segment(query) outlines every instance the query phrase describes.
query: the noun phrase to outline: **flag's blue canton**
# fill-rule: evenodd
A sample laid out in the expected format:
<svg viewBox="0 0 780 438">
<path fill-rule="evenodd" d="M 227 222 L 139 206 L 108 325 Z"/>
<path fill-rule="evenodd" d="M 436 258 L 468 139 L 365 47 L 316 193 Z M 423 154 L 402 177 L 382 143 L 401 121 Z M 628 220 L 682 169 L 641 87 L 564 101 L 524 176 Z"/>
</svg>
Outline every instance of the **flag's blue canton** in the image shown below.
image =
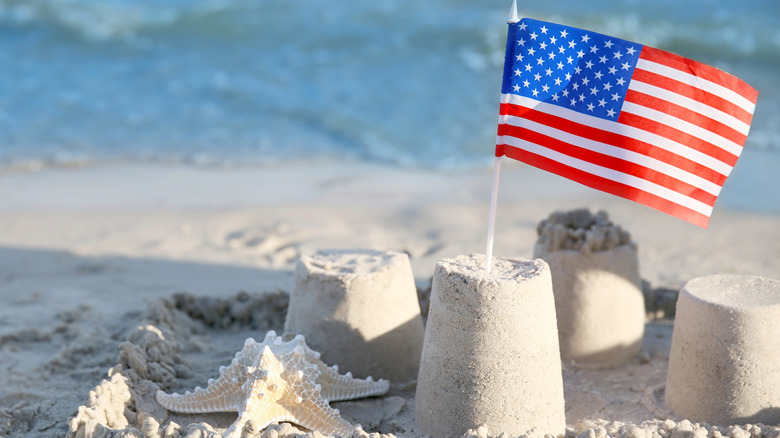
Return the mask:
<svg viewBox="0 0 780 438">
<path fill-rule="evenodd" d="M 504 76 L 503 93 L 511 93 L 543 101 L 593 116 L 609 120 L 617 120 L 635 67 L 643 45 L 576 28 L 526 18 L 517 23 L 510 24 L 516 28 L 509 31 L 510 39 L 514 33 L 514 41 L 508 40 L 507 59 Z"/>
</svg>

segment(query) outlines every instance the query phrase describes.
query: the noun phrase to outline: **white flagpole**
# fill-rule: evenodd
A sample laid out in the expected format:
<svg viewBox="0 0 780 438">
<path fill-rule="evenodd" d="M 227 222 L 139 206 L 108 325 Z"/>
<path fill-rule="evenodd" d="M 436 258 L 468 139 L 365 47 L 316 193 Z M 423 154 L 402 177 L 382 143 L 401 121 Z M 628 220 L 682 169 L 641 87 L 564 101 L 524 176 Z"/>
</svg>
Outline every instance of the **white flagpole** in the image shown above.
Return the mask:
<svg viewBox="0 0 780 438">
<path fill-rule="evenodd" d="M 487 274 L 491 273 L 492 267 L 492 257 L 494 241 L 496 211 L 500 170 L 501 156 L 495 157 L 493 179 L 491 196 L 486 250 L 485 267 Z M 506 20 L 509 25 L 520 21 L 518 17 L 517 10 L 516 0 L 513 1 L 509 14 Z"/>
<path fill-rule="evenodd" d="M 511 24 L 519 22 L 520 20 L 518 16 L 517 9 L 516 0 L 513 0 L 513 4 L 512 5 L 508 16 L 507 17 L 507 23 Z"/>
<path fill-rule="evenodd" d="M 497 201 L 499 180 L 501 157 L 495 157 L 494 166 L 492 190 L 491 196 L 489 218 L 487 238 L 486 256 L 485 263 L 485 268 L 488 274 L 491 273 L 492 267 L 492 257 L 494 240 L 495 220 Z"/>
</svg>

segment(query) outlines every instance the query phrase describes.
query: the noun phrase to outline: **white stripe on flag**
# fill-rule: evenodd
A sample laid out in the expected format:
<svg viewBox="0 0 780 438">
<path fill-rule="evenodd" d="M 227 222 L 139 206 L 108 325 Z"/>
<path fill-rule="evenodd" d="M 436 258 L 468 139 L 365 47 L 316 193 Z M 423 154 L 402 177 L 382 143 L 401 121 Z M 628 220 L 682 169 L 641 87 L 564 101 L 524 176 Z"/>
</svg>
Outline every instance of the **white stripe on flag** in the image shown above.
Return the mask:
<svg viewBox="0 0 780 438">
<path fill-rule="evenodd" d="M 753 114 L 756 104 L 732 90 L 716 83 L 705 79 L 659 63 L 640 58 L 637 63 L 636 68 L 658 74 L 684 83 L 715 95 L 732 102 L 746 111 Z"/>
<path fill-rule="evenodd" d="M 512 136 L 504 135 L 497 137 L 497 144 L 503 144 L 519 148 L 591 174 L 619 183 L 624 184 L 644 192 L 660 197 L 709 217 L 713 208 L 697 200 L 688 197 L 669 189 L 635 176 L 599 166 L 592 163 L 569 156 L 534 143 L 519 139 Z"/>
<path fill-rule="evenodd" d="M 501 103 L 507 103 L 535 109 L 542 112 L 564 118 L 580 124 L 615 133 L 644 142 L 658 148 L 675 154 L 700 164 L 724 176 L 728 176 L 732 170 L 732 166 L 706 154 L 662 136 L 619 123 L 582 114 L 576 111 L 517 95 L 511 94 L 501 94 Z"/>
<path fill-rule="evenodd" d="M 630 102 L 625 101 L 623 105 L 622 111 L 650 119 L 696 137 L 736 156 L 739 156 L 742 150 L 742 146 L 713 132 L 699 126 L 675 117 L 663 112 L 646 107 Z"/>
<path fill-rule="evenodd" d="M 719 122 L 730 127 L 743 135 L 747 135 L 749 131 L 750 125 L 745 123 L 729 114 L 698 101 L 677 93 L 635 79 L 631 79 L 628 89 L 656 97 L 669 102 L 682 106 Z"/>
<path fill-rule="evenodd" d="M 663 161 L 635 152 L 593 140 L 526 119 L 507 115 L 508 116 L 500 116 L 504 119 L 500 123 L 526 128 L 561 141 L 583 147 L 596 152 L 611 156 L 649 168 L 696 187 L 716 196 L 721 192 L 721 186 Z"/>
</svg>

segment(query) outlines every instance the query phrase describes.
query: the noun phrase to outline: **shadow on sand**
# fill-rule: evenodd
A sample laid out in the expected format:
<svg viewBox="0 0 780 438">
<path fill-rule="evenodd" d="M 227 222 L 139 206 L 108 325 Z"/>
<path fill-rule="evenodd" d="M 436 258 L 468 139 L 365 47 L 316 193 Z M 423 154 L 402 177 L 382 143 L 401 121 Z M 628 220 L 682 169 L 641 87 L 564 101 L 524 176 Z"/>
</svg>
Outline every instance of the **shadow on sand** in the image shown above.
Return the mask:
<svg viewBox="0 0 780 438">
<path fill-rule="evenodd" d="M 292 272 L 201 262 L 115 256 L 83 256 L 64 251 L 10 247 L 0 247 L 0 389 L 0 437 L 61 437 L 67 435 L 67 418 L 74 415 L 76 407 L 84 403 L 90 391 L 116 362 L 119 344 L 128 328 L 137 322 L 149 302 L 181 292 L 218 298 L 234 297 L 241 291 L 256 294 L 292 288 Z"/>
</svg>

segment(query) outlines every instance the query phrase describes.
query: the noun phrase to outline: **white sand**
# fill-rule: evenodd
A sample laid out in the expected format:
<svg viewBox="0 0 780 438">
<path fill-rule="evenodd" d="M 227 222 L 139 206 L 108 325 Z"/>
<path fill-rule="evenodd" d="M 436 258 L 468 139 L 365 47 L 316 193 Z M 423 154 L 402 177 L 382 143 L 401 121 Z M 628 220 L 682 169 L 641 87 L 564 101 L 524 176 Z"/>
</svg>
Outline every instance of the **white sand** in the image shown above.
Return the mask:
<svg viewBox="0 0 780 438">
<path fill-rule="evenodd" d="M 140 322 L 151 317 L 145 309 L 149 300 L 184 291 L 207 299 L 180 299 L 190 316 L 171 326 L 173 342 L 184 345 L 178 357 L 151 353 L 158 361 L 150 369 L 175 391 L 202 385 L 240 348 L 245 337 L 283 324 L 284 299 L 261 303 L 258 298 L 235 298 L 239 292 L 262 293 L 292 288 L 292 268 L 300 255 L 327 248 L 358 248 L 407 251 L 419 287 L 427 287 L 437 259 L 484 251 L 490 172 L 454 173 L 419 172 L 349 164 L 309 163 L 269 169 L 210 169 L 121 165 L 0 175 L 0 403 L 0 437 L 63 437 L 79 405 L 89 404 L 89 392 L 103 381 L 109 368 L 133 356 L 138 364 L 144 363 L 126 340 Z M 581 207 L 607 210 L 611 219 L 627 228 L 639 246 L 641 276 L 654 288 L 676 289 L 688 279 L 717 272 L 761 275 L 780 279 L 780 217 L 732 212 L 717 205 L 709 230 L 702 230 L 639 205 L 599 193 L 546 173 L 506 162 L 502 173 L 495 256 L 530 258 L 536 237 L 535 224 L 554 210 Z M 564 388 L 570 433 L 584 430 L 596 437 L 650 431 L 666 437 L 673 433 L 700 430 L 686 423 L 662 423 L 668 413 L 659 405 L 665 380 L 671 325 L 655 321 L 647 326 L 643 357 L 618 369 L 598 371 L 564 367 Z M 344 416 L 370 430 L 411 437 L 414 387 L 393 387 L 388 397 L 339 404 Z M 199 417 L 174 417 L 177 423 L 193 430 L 228 426 L 235 414 L 215 414 Z M 137 415 L 145 410 L 161 416 L 142 396 L 151 388 L 140 386 L 138 399 L 122 417 L 139 427 L 149 415 Z M 721 428 L 723 435 L 744 437 L 745 430 Z M 644 430 L 625 425 L 647 422 Z M 278 433 L 285 436 L 291 429 L 284 425 Z"/>
</svg>

